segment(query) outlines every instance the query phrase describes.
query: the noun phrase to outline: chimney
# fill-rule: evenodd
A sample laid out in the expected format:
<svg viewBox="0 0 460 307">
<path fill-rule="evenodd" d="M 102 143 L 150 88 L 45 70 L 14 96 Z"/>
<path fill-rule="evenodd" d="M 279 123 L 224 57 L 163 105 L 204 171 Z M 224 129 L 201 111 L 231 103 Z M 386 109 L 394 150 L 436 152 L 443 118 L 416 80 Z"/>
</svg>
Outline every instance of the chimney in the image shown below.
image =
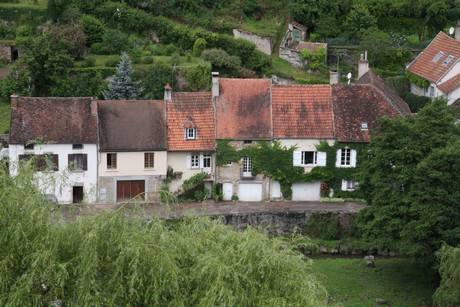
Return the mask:
<svg viewBox="0 0 460 307">
<path fill-rule="evenodd" d="M 330 84 L 338 84 L 339 82 L 339 74 L 337 70 L 331 70 L 330 73 Z"/>
<path fill-rule="evenodd" d="M 216 98 L 219 97 L 220 93 L 219 92 L 219 72 L 212 72 L 212 98 Z"/>
<path fill-rule="evenodd" d="M 455 39 L 456 41 L 460 41 L 460 21 L 458 21 L 456 26 L 455 35 Z"/>
<path fill-rule="evenodd" d="M 10 96 L 11 100 L 11 107 L 14 111 L 15 110 L 18 108 L 18 95 L 17 97 L 16 93 L 14 93 Z"/>
<path fill-rule="evenodd" d="M 169 83 L 167 83 L 165 87 L 164 96 L 164 101 L 167 102 L 172 101 L 172 89 Z"/>
<path fill-rule="evenodd" d="M 364 56 L 362 53 L 361 56 L 358 66 L 358 80 L 365 74 L 369 71 L 369 63 L 367 59 L 367 51 L 365 51 Z"/>
<path fill-rule="evenodd" d="M 91 97 L 91 115 L 97 115 L 98 110 L 97 106 L 98 108 L 97 100 L 99 99 L 95 96 L 93 97 Z"/>
</svg>

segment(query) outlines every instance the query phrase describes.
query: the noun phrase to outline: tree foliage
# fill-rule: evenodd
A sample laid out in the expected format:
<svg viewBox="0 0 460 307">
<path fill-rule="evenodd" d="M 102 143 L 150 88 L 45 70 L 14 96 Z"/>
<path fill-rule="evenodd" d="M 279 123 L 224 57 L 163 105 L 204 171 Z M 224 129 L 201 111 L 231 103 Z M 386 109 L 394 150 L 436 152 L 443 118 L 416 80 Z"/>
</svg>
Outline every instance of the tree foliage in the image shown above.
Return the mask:
<svg viewBox="0 0 460 307">
<path fill-rule="evenodd" d="M 117 67 L 117 71 L 114 77 L 110 82 L 108 86 L 107 90 L 103 91 L 104 98 L 107 100 L 132 100 L 141 99 L 141 94 L 142 90 L 140 87 L 140 82 L 133 80 L 132 74 L 133 72 L 132 64 L 128 54 L 123 52 L 120 62 Z"/>
<path fill-rule="evenodd" d="M 289 242 L 270 237 L 254 229 L 238 232 L 214 219 L 191 217 L 178 221 L 161 220 L 136 210 L 129 212 L 122 210 L 90 214 L 74 219 L 64 220 L 60 209 L 51 210 L 49 205 L 36 205 L 41 196 L 33 181 L 34 171 L 22 168 L 17 177 L 9 177 L 4 165 L 0 166 L 0 243 L 2 247 L 0 251 L 0 305 L 5 306 L 43 306 L 54 305 L 77 306 L 220 306 L 323 306 L 326 301 L 326 291 L 309 272 L 309 264 L 302 255 L 293 250 Z"/>
<path fill-rule="evenodd" d="M 164 89 L 167 83 L 174 87 L 176 83 L 175 75 L 172 68 L 166 64 L 160 63 L 155 63 L 149 66 L 142 79 L 142 86 L 144 89 L 145 94 L 148 99 L 163 99 L 164 95 Z"/>
<path fill-rule="evenodd" d="M 437 99 L 424 108 L 414 117 L 382 120 L 380 133 L 370 143 L 369 152 L 363 163 L 360 187 L 370 206 L 360 213 L 361 229 L 366 238 L 379 242 L 382 246 L 395 247 L 405 252 L 430 257 L 441 245 L 442 240 L 453 246 L 460 243 L 460 211 L 458 200 L 460 196 L 460 161 L 459 127 L 455 123 L 453 112 L 442 99 Z"/>
<path fill-rule="evenodd" d="M 444 244 L 441 250 L 436 254 L 440 263 L 439 270 L 441 278 L 441 285 L 437 288 L 433 298 L 436 306 L 450 307 L 459 306 L 460 304 L 460 286 L 459 288 L 460 280 L 460 247 L 452 247 Z"/>
</svg>

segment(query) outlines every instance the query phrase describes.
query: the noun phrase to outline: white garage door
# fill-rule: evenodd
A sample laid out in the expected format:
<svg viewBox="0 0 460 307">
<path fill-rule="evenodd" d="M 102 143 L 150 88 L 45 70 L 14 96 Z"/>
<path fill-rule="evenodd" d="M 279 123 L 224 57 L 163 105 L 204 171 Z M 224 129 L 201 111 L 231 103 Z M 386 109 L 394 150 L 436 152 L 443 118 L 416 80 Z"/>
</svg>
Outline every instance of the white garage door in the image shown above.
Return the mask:
<svg viewBox="0 0 460 307">
<path fill-rule="evenodd" d="M 240 201 L 262 201 L 262 183 L 239 183 L 238 186 L 238 196 Z"/>
<path fill-rule="evenodd" d="M 277 199 L 281 198 L 281 190 L 280 183 L 277 181 L 272 181 L 271 184 L 271 198 L 273 199 Z"/>
<path fill-rule="evenodd" d="M 320 200 L 320 182 L 315 182 L 311 183 L 296 183 L 292 185 L 292 200 L 295 201 L 316 201 Z"/>
</svg>

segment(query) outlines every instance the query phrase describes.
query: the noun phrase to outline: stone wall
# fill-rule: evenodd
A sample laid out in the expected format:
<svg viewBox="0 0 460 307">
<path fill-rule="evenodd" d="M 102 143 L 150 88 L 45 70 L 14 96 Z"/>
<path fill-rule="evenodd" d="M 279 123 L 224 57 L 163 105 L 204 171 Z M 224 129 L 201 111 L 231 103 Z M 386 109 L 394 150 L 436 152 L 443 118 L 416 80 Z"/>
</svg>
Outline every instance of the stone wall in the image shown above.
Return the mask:
<svg viewBox="0 0 460 307">
<path fill-rule="evenodd" d="M 295 67 L 301 68 L 304 67 L 304 62 L 302 61 L 300 53 L 292 49 L 285 47 L 281 47 L 280 45 L 279 52 L 279 57 L 287 61 L 292 65 Z"/>
<path fill-rule="evenodd" d="M 0 43 L 0 59 L 5 59 L 9 62 L 12 62 L 13 60 L 13 48 L 11 44 Z"/>
<path fill-rule="evenodd" d="M 238 29 L 233 29 L 233 33 L 235 38 L 240 38 L 253 42 L 258 50 L 266 54 L 271 55 L 273 51 L 274 41 L 274 40 L 269 38 L 260 36 Z"/>
</svg>

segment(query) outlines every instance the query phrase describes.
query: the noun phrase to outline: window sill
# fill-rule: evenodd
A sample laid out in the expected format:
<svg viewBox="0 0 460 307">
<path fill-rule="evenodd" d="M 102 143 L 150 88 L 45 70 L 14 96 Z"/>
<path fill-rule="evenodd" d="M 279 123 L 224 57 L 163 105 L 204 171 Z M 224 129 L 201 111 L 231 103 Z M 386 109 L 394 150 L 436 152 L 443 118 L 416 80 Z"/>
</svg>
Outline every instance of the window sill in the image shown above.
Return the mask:
<svg viewBox="0 0 460 307">
<path fill-rule="evenodd" d="M 83 173 L 86 171 L 84 170 L 70 170 L 70 172 L 75 173 Z"/>
<path fill-rule="evenodd" d="M 353 168 L 356 166 L 346 165 L 342 165 L 338 166 L 338 168 Z"/>
<path fill-rule="evenodd" d="M 118 172 L 118 169 L 107 169 L 107 172 Z"/>
<path fill-rule="evenodd" d="M 144 168 L 144 171 L 156 171 L 156 168 Z"/>
</svg>

